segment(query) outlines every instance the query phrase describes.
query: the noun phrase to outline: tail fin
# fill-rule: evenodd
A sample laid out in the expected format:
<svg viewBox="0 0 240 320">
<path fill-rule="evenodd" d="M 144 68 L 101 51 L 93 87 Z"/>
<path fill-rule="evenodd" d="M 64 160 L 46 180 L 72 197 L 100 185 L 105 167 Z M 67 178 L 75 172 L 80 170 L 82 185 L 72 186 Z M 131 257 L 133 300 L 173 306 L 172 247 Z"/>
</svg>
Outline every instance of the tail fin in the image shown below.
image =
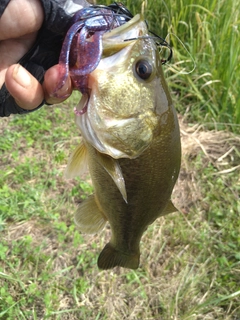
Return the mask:
<svg viewBox="0 0 240 320">
<path fill-rule="evenodd" d="M 140 254 L 138 253 L 133 255 L 125 254 L 121 252 L 116 250 L 109 242 L 104 248 L 100 254 L 98 260 L 98 267 L 101 269 L 105 270 L 113 268 L 116 266 L 125 267 L 123 268 L 137 269 L 139 265 Z"/>
</svg>

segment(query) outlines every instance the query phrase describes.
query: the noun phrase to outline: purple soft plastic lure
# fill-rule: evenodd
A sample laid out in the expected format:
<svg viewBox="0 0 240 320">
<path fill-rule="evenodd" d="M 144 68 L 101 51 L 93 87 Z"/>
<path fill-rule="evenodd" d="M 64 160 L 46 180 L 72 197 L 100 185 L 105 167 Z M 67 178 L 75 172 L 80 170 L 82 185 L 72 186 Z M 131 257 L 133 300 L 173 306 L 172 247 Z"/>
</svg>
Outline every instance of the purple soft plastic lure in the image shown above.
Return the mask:
<svg viewBox="0 0 240 320">
<path fill-rule="evenodd" d="M 108 7 L 106 6 L 91 6 L 88 8 L 82 9 L 75 14 L 72 19 L 70 28 L 65 37 L 59 59 L 60 73 L 60 78 L 55 90 L 54 96 L 58 96 L 57 92 L 62 88 L 69 74 L 70 76 L 74 87 L 89 98 L 88 80 L 88 76 L 98 65 L 100 61 L 102 53 L 102 35 L 106 32 L 111 30 L 123 24 L 132 18 L 131 13 L 120 3 L 114 3 Z M 86 112 L 86 106 L 82 110 L 77 112 L 79 114 Z"/>
</svg>

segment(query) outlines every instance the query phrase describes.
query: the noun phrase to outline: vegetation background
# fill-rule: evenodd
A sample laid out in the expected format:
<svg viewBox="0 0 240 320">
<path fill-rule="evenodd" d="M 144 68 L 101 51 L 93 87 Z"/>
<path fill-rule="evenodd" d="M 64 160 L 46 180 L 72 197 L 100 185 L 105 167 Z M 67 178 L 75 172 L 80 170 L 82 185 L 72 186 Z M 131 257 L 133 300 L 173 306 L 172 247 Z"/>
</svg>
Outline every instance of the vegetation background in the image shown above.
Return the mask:
<svg viewBox="0 0 240 320">
<path fill-rule="evenodd" d="M 47 106 L 27 116 L 12 116 L 0 121 L 0 319 L 105 319 L 214 320 L 240 320 L 240 183 L 239 175 L 240 165 L 240 57 L 239 22 L 240 0 L 178 0 L 172 1 L 148 0 L 144 11 L 151 30 L 168 40 L 173 47 L 175 57 L 164 69 L 180 119 L 183 151 L 182 170 L 172 199 L 180 211 L 161 218 L 148 228 L 141 242 L 141 266 L 135 271 L 116 268 L 110 271 L 98 271 L 96 261 L 99 253 L 109 238 L 110 230 L 107 226 L 100 234 L 89 236 L 79 234 L 73 223 L 73 215 L 78 203 L 93 191 L 90 178 L 64 181 L 63 174 L 69 155 L 79 141 L 79 133 L 74 124 L 73 108 L 80 98 L 77 92 L 65 104 L 52 107 Z M 142 11 L 141 0 L 126 0 L 125 4 L 134 14 Z"/>
</svg>

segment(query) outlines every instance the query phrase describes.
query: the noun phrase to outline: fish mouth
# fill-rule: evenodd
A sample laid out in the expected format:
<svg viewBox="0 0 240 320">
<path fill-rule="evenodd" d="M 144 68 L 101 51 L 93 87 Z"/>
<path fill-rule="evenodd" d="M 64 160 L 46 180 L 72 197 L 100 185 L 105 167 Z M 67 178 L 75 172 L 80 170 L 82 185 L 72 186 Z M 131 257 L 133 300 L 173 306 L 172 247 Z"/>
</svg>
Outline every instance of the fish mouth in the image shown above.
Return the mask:
<svg viewBox="0 0 240 320">
<path fill-rule="evenodd" d="M 102 40 L 102 44 L 103 50 L 101 59 L 105 58 L 117 53 L 123 49 L 129 46 L 137 40 L 137 38 L 141 33 L 139 26 L 139 22 L 144 21 L 143 17 L 139 13 L 133 18 L 124 24 L 123 25 L 103 34 Z M 90 93 L 83 94 L 78 105 L 74 108 L 74 112 L 76 116 L 80 116 L 87 112 L 88 103 L 90 99 Z"/>
</svg>

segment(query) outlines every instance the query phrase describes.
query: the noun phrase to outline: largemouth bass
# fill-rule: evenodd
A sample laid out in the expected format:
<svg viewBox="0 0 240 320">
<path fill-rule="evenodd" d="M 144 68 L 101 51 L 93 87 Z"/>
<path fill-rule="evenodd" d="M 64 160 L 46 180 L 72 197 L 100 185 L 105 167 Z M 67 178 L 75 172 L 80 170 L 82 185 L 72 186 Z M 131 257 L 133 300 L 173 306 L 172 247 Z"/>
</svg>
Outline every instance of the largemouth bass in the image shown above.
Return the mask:
<svg viewBox="0 0 240 320">
<path fill-rule="evenodd" d="M 102 251 L 98 259 L 98 268 L 103 269 L 109 269 L 118 266 L 134 269 L 139 268 L 140 252 L 139 248 L 141 237 L 148 226 L 161 216 L 176 211 L 171 201 L 172 191 L 179 173 L 181 153 L 180 138 L 178 121 L 163 73 L 158 49 L 153 38 L 149 35 L 147 27 L 142 16 L 137 15 L 133 19 L 121 26 L 103 35 L 103 56 L 97 68 L 90 74 L 88 79 L 89 97 L 83 96 L 77 108 L 76 115 L 76 122 L 82 133 L 82 143 L 75 151 L 70 159 L 67 170 L 67 177 L 74 177 L 82 172 L 88 164 L 94 188 L 94 194 L 80 205 L 75 215 L 76 226 L 84 233 L 98 233 L 108 220 L 112 234 L 109 242 Z"/>
</svg>

